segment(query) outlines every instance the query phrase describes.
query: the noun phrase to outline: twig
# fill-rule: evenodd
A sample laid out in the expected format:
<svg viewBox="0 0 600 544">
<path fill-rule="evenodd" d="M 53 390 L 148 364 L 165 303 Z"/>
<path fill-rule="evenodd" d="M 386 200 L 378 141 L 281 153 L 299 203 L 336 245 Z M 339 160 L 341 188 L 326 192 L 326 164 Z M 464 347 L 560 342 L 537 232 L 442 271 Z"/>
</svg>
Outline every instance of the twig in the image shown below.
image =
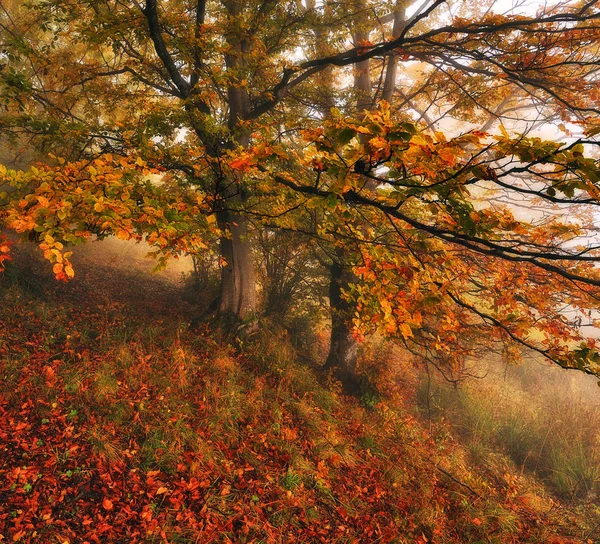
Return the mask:
<svg viewBox="0 0 600 544">
<path fill-rule="evenodd" d="M 440 466 L 436 464 L 436 469 L 438 470 L 454 482 L 459 485 L 465 488 L 478 498 L 482 498 L 481 497 L 472 487 L 465 483 L 461 481 Z"/>
</svg>

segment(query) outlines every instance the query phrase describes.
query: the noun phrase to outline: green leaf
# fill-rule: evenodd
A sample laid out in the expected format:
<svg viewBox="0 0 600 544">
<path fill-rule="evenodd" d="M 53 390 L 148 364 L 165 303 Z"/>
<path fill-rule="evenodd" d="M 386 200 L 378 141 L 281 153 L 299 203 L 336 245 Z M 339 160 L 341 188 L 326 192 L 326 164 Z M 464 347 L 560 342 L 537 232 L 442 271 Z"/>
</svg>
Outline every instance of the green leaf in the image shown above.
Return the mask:
<svg viewBox="0 0 600 544">
<path fill-rule="evenodd" d="M 329 196 L 325 199 L 325 207 L 330 210 L 334 210 L 336 209 L 339 202 L 339 201 L 336 195 L 332 193 L 332 194 L 327 195 Z"/>
<path fill-rule="evenodd" d="M 401 141 L 408 142 L 412 138 L 412 134 L 406 131 L 397 131 L 389 133 L 389 137 L 390 141 Z"/>
<path fill-rule="evenodd" d="M 404 122 L 401 124 L 402 130 L 412 135 L 416 134 L 418 131 L 415 125 L 411 123 L 408 122 Z"/>
<path fill-rule="evenodd" d="M 479 165 L 477 165 L 470 169 L 471 172 L 474 177 L 484 180 L 489 178 L 489 175 L 487 171 L 483 166 Z"/>
<path fill-rule="evenodd" d="M 575 192 L 575 188 L 573 185 L 569 184 L 560 187 L 561 192 L 563 192 L 567 197 L 571 198 L 574 196 Z"/>
<path fill-rule="evenodd" d="M 335 141 L 342 146 L 347 144 L 356 136 L 356 132 L 353 128 L 346 128 L 339 130 L 335 136 Z"/>
<path fill-rule="evenodd" d="M 599 176 L 600 171 L 594 167 L 593 163 L 588 165 L 588 164 L 580 166 L 580 169 L 592 183 L 596 184 L 596 183 L 600 182 L 600 174 Z"/>
</svg>

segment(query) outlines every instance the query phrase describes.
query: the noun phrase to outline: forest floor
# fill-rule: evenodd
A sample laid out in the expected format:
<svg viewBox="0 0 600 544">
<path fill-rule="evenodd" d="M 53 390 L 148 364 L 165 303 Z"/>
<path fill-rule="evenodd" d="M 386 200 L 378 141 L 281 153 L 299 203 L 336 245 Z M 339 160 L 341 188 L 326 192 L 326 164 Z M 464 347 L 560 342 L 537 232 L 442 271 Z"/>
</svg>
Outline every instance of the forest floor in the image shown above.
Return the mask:
<svg viewBox="0 0 600 544">
<path fill-rule="evenodd" d="M 343 396 L 335 383 L 326 381 L 286 331 L 279 326 L 265 327 L 250 341 L 233 346 L 208 327 L 191 331 L 188 320 L 195 310 L 186 299 L 178 272 L 169 276 L 151 276 L 142 268 L 113 267 L 114 250 L 85 254 L 76 263 L 77 280 L 67 285 L 53 283 L 47 265 L 25 251 L 0 279 L 0 542 L 61 543 L 210 542 L 319 543 L 600 543 L 600 510 L 593 497 L 561 500 L 504 454 L 496 451 L 478 462 L 448 423 L 427 421 L 415 407 L 420 378 L 396 349 L 375 347 L 364 356 L 374 365 L 383 357 L 394 362 L 393 377 L 377 395 L 356 399 Z"/>
</svg>

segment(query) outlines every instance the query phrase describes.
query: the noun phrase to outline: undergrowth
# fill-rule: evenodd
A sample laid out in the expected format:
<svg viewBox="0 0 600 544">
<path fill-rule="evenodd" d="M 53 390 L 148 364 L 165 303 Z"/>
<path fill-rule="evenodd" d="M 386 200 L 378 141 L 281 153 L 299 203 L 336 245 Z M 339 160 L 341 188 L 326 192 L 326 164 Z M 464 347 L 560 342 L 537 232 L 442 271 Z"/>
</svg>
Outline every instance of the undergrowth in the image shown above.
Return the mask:
<svg viewBox="0 0 600 544">
<path fill-rule="evenodd" d="M 455 389 L 441 380 L 428 381 L 425 376 L 417 392 L 419 403 L 426 414 L 438 422 L 448 421 L 464 441 L 473 460 L 479 464 L 494 462 L 494 454 L 499 451 L 507 455 L 520 473 L 538 474 L 556 494 L 564 499 L 596 501 L 600 493 L 600 417 L 598 391 L 589 389 L 584 376 L 578 376 L 577 383 L 572 382 L 575 378 L 563 370 L 549 368 L 536 361 L 519 368 L 505 368 L 499 363 L 491 363 L 485 368 L 487 376 L 485 380 L 472 380 Z"/>
<path fill-rule="evenodd" d="M 432 440 L 428 427 L 415 418 L 400 396 L 385 388 L 361 401 L 343 397 L 335 383 L 328 383 L 298 350 L 298 343 L 279 329 L 263 329 L 239 347 L 231 347 L 211 329 L 192 330 L 176 311 L 151 316 L 125 301 L 66 298 L 56 293 L 41 294 L 21 282 L 3 280 L 0 291 L 0 539 L 9 542 L 173 542 L 358 543 L 547 542 L 587 542 L 591 537 L 599 514 L 591 509 L 585 517 L 544 494 L 543 489 L 520 476 L 502 457 L 491 470 L 480 468 L 491 462 L 491 454 L 482 453 L 475 460 L 448 435 Z"/>
</svg>

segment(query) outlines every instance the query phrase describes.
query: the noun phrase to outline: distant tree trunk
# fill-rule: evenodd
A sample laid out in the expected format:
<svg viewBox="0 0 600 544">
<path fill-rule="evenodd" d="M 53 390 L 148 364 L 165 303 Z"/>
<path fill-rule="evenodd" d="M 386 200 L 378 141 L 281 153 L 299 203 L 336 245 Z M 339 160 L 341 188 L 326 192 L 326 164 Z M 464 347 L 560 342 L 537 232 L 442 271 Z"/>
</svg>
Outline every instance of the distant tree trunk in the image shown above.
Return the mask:
<svg viewBox="0 0 600 544">
<path fill-rule="evenodd" d="M 354 310 L 354 305 L 343 298 L 343 293 L 356 278 L 350 267 L 338 262 L 334 262 L 330 270 L 330 281 L 329 294 L 332 324 L 331 325 L 331 340 L 329 354 L 325 364 L 326 369 L 332 369 L 335 377 L 339 379 L 347 393 L 356 394 L 360 393 L 360 385 L 356 375 L 358 344 L 351 331 L 351 323 Z"/>
<path fill-rule="evenodd" d="M 371 72 L 370 68 L 371 64 L 369 59 L 356 63 L 354 70 L 354 92 L 356 93 L 357 107 L 360 113 L 364 110 L 370 110 L 373 106 Z M 354 0 L 355 19 L 352 39 L 355 47 L 359 47 L 363 43 L 368 42 L 371 28 L 368 22 L 367 12 L 364 0 Z"/>
<path fill-rule="evenodd" d="M 343 292 L 348 291 L 351 284 L 357 281 L 350 264 L 352 252 L 348 250 L 341 249 L 336 252 L 336 256 L 330 270 L 330 304 L 332 319 L 330 351 L 325 366 L 334 370 L 334 375 L 341 381 L 345 391 L 351 394 L 358 394 L 361 388 L 356 373 L 358 350 L 358 343 L 352 332 L 352 320 L 355 309 L 355 305 L 343 299 Z M 357 108 L 362 111 L 372 109 L 372 89 L 370 65 L 370 60 L 365 60 L 356 64 L 354 75 L 354 90 L 356 94 Z M 362 21 L 366 13 L 364 0 L 355 0 L 354 7 L 356 17 L 353 34 L 354 45 L 358 46 L 369 39 L 369 32 Z"/>
<path fill-rule="evenodd" d="M 397 66 L 398 66 L 396 55 L 392 53 L 389 55 L 386 66 L 386 70 L 382 99 L 388 102 L 391 102 L 396 85 Z M 404 0 L 398 0 L 393 14 L 393 29 L 392 34 L 394 38 L 397 38 L 400 34 L 406 22 L 406 16 L 405 11 L 407 2 Z"/>
</svg>

